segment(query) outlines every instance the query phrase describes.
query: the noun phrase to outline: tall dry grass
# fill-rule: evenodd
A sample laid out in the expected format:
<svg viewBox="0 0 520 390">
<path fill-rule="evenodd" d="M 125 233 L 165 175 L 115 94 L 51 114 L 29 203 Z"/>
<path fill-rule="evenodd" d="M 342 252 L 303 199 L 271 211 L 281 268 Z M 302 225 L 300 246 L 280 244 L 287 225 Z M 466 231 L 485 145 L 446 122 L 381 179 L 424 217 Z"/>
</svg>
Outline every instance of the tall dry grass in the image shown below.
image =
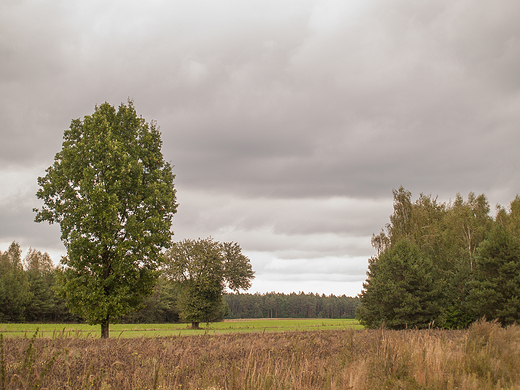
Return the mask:
<svg viewBox="0 0 520 390">
<path fill-rule="evenodd" d="M 466 331 L 413 330 L 409 331 L 367 330 L 322 331 L 185 336 L 180 337 L 100 340 L 60 338 L 48 339 L 3 339 L 0 352 L 0 389 L 229 389 L 476 389 L 520 389 L 520 326 L 513 326 L 503 330 L 497 323 L 478 322 Z"/>
</svg>

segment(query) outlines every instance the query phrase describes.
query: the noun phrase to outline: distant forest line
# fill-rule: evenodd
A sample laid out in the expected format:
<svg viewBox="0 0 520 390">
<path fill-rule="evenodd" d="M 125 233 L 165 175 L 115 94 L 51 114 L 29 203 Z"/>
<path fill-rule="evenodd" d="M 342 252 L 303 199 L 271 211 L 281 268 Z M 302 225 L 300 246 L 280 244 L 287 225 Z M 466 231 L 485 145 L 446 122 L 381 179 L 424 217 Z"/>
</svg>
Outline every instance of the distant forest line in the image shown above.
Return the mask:
<svg viewBox="0 0 520 390">
<path fill-rule="evenodd" d="M 53 288 L 60 270 L 54 266 L 48 254 L 31 248 L 23 259 L 19 243 L 13 242 L 5 253 L 0 250 L 0 322 L 70 323 L 84 321 L 81 317 L 71 314 L 66 302 L 55 294 Z M 233 293 L 224 294 L 221 315 L 215 320 L 247 318 L 353 318 L 360 299 L 344 296 L 324 295 L 300 293 L 285 294 L 272 292 L 267 294 Z M 160 277 L 152 295 L 146 298 L 142 309 L 120 319 L 124 323 L 164 323 L 179 322 L 179 311 L 176 303 L 179 292 L 178 284 L 164 277 Z"/>
<path fill-rule="evenodd" d="M 229 313 L 226 318 L 234 319 L 239 318 L 342 318 L 348 319 L 355 318 L 356 309 L 360 303 L 359 298 L 353 297 L 329 295 L 329 296 L 310 293 L 308 294 L 301 292 L 288 294 L 271 292 L 264 294 L 251 294 L 247 293 L 227 294 L 224 297 L 229 309 Z"/>
</svg>

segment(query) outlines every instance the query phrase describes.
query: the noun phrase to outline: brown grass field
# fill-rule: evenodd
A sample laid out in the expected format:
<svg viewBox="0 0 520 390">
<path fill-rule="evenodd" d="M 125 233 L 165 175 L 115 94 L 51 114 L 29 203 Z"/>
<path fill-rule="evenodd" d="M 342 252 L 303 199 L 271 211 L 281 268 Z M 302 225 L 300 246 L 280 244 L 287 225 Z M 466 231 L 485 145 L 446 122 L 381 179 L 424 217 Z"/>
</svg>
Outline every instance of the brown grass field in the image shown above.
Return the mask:
<svg viewBox="0 0 520 390">
<path fill-rule="evenodd" d="M 380 330 L 329 330 L 268 333 L 234 333 L 215 335 L 205 333 L 195 336 L 183 336 L 148 338 L 115 338 L 106 340 L 87 338 L 5 338 L 0 341 L 0 389 L 204 389 L 208 390 L 285 389 L 520 389 L 520 325 L 504 329 L 495 323 L 478 322 L 467 331 L 417 330 L 400 331 Z"/>
</svg>

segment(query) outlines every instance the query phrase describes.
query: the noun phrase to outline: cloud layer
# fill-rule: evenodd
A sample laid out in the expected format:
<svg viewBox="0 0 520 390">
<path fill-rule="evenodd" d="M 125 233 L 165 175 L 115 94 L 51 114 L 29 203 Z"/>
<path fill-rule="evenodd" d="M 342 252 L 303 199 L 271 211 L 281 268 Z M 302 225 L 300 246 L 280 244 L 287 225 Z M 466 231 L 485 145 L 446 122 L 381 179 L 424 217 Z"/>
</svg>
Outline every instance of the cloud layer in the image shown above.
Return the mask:
<svg viewBox="0 0 520 390">
<path fill-rule="evenodd" d="M 60 252 L 59 229 L 32 223 L 37 176 L 42 175 L 61 145 L 62 134 L 72 120 L 92 113 L 95 105 L 107 101 L 115 106 L 131 97 L 146 120 L 157 120 L 163 133 L 164 155 L 174 164 L 180 206 L 174 227 L 176 239 L 206 237 L 239 242 L 251 258 L 258 275 L 253 288 L 270 291 L 293 286 L 295 291 L 335 292 L 359 293 L 368 258 L 373 254 L 369 237 L 383 227 L 392 211 L 391 190 L 402 185 L 417 196 L 420 192 L 438 194 L 443 200 L 472 191 L 486 194 L 492 203 L 508 204 L 520 190 L 518 156 L 520 112 L 520 4 L 513 2 L 488 3 L 483 1 L 326 0 L 178 1 L 24 1 L 0 3 L 0 127 L 3 136 L 0 145 L 0 244 L 16 240 L 25 245 Z"/>
</svg>

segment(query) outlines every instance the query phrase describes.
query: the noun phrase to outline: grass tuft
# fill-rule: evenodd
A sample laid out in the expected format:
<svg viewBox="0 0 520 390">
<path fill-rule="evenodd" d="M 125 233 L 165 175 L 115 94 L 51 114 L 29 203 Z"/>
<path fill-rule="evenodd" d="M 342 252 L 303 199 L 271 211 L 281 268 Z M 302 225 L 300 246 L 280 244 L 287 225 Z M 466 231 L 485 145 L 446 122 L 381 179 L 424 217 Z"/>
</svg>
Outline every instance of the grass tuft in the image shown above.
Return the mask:
<svg viewBox="0 0 520 390">
<path fill-rule="evenodd" d="M 316 331 L 235 333 L 217 334 L 203 331 L 194 336 L 182 336 L 101 339 L 69 337 L 43 338 L 34 336 L 31 340 L 19 338 L 0 338 L 0 390 L 23 388 L 116 389 L 211 389 L 216 390 L 273 389 L 361 389 L 519 389 L 520 383 L 520 326 L 501 328 L 498 324 L 480 321 L 465 331 L 419 330 L 396 331 L 384 330 L 320 330 Z"/>
</svg>

